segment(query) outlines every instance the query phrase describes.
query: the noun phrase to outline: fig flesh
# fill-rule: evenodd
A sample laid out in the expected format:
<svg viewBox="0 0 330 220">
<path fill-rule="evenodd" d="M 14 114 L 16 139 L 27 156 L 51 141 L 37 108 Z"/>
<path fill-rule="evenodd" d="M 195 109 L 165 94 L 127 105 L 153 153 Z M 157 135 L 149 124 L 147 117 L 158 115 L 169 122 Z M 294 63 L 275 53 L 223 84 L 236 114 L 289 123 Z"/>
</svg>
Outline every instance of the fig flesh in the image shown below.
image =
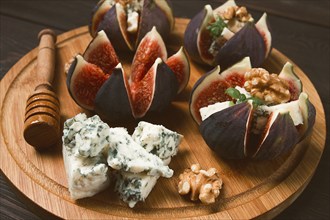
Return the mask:
<svg viewBox="0 0 330 220">
<path fill-rule="evenodd" d="M 114 49 L 111 43 L 107 37 L 104 31 L 99 31 L 96 36 L 90 43 L 85 51 L 83 55 L 83 57 L 86 61 L 95 65 L 99 67 L 103 70 L 104 73 L 111 74 L 112 70 L 117 66 L 119 62 L 119 58 L 118 58 Z"/>
<path fill-rule="evenodd" d="M 71 96 L 78 105 L 88 110 L 94 110 L 94 100 L 97 92 L 104 82 L 108 79 L 109 75 L 105 74 L 104 73 L 101 68 L 93 64 L 86 62 L 81 55 L 77 55 L 69 70 L 67 78 L 67 84 L 69 92 Z"/>
<path fill-rule="evenodd" d="M 140 42 L 149 31 L 155 26 L 162 37 L 165 41 L 174 26 L 174 19 L 172 9 L 169 0 L 131 0 L 127 1 L 115 0 L 101 0 L 93 9 L 91 21 L 89 28 L 91 36 L 95 36 L 98 31 L 104 30 L 111 42 L 117 42 L 114 46 L 117 51 L 122 50 L 128 50 L 135 51 Z"/>
<path fill-rule="evenodd" d="M 189 60 L 184 48 L 182 46 L 176 53 L 167 59 L 166 63 L 169 67 L 174 73 L 177 79 L 179 85 L 177 93 L 181 93 L 187 85 L 189 81 L 190 75 L 190 65 Z"/>
<path fill-rule="evenodd" d="M 234 159 L 251 158 L 261 160 L 272 159 L 292 150 L 297 143 L 302 140 L 310 131 L 314 125 L 316 112 L 306 93 L 302 92 L 302 86 L 301 82 L 296 74 L 294 74 L 292 64 L 286 63 L 280 73 L 275 76 L 276 81 L 282 82 L 284 87 L 275 91 L 290 92 L 288 101 L 284 103 L 265 105 L 265 100 L 258 99 L 245 90 L 249 77 L 254 73 L 261 79 L 270 75 L 258 75 L 259 74 L 267 74 L 259 68 L 251 68 L 250 59 L 244 58 L 243 60 L 220 73 L 219 66 L 202 76 L 194 85 L 190 99 L 190 111 L 193 118 L 199 125 L 201 134 L 208 146 L 220 156 L 225 158 Z M 267 87 L 271 87 L 275 84 L 262 84 Z M 257 86 L 259 81 L 254 81 Z"/>
<path fill-rule="evenodd" d="M 84 56 L 78 55 L 75 59 L 70 68 L 67 78 L 67 84 L 69 92 L 73 99 L 82 107 L 89 110 L 93 110 L 103 118 L 109 121 L 117 121 L 123 119 L 144 117 L 148 112 L 159 112 L 165 109 L 171 102 L 179 90 L 179 84 L 186 84 L 180 88 L 184 89 L 189 78 L 189 62 L 182 48 L 168 59 L 165 45 L 155 26 L 142 40 L 133 59 L 129 74 L 126 73 L 115 52 L 110 41 L 104 31 L 98 32 L 84 52 Z"/>
<path fill-rule="evenodd" d="M 213 10 L 210 5 L 206 5 L 202 10 L 192 18 L 186 29 L 184 36 L 184 45 L 191 59 L 199 63 L 206 64 L 212 66 L 220 65 L 223 71 L 247 56 L 249 56 L 253 67 L 260 66 L 270 53 L 271 49 L 271 34 L 267 22 L 267 16 L 265 13 L 256 24 L 251 15 L 247 12 L 246 8 L 237 6 L 234 0 L 229 0 L 224 4 Z"/>
<path fill-rule="evenodd" d="M 251 67 L 250 61 L 249 57 L 245 57 L 241 62 L 237 63 L 230 68 L 226 70 L 220 74 L 220 66 L 215 67 L 214 69 L 204 75 L 197 81 L 193 87 L 191 94 L 190 101 L 190 112 L 194 120 L 200 125 L 201 117 L 199 111 L 201 108 L 219 102 L 230 101 L 231 99 L 225 92 L 227 88 L 238 86 L 243 86 L 244 82 L 244 75 Z"/>
</svg>

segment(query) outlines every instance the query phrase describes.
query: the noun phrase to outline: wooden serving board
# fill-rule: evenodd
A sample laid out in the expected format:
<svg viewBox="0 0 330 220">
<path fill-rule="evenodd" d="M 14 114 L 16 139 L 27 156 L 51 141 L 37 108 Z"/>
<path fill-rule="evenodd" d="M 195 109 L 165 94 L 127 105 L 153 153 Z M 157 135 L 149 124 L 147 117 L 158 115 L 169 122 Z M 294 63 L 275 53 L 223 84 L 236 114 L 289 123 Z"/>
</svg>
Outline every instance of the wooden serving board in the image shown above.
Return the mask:
<svg viewBox="0 0 330 220">
<path fill-rule="evenodd" d="M 157 218 L 182 218 L 186 217 L 200 219 L 247 219 L 259 217 L 272 218 L 292 203 L 304 189 L 312 177 L 324 149 L 326 131 L 324 111 L 319 97 L 316 90 L 308 78 L 299 67 L 295 66 L 295 71 L 303 82 L 304 88 L 317 110 L 316 122 L 311 135 L 295 147 L 293 151 L 286 155 L 271 161 L 252 161 L 246 160 L 236 161 L 224 160 L 216 156 L 207 146 L 198 131 L 198 127 L 190 116 L 188 105 L 189 94 L 193 85 L 201 75 L 210 69 L 191 62 L 191 76 L 189 84 L 183 93 L 179 95 L 169 108 L 161 115 L 149 117 L 145 119 L 154 123 L 161 124 L 184 135 L 178 154 L 173 159 L 170 166 L 175 172 L 171 179 L 160 178 L 152 192 L 144 203 L 138 203 L 134 209 L 130 209 L 126 204 L 121 201 L 111 188 L 91 198 L 83 199 L 76 202 L 70 199 L 61 151 L 61 144 L 46 152 L 38 152 L 26 143 L 23 137 L 23 127 L 26 99 L 38 83 L 38 76 L 36 72 L 36 61 L 38 50 L 34 49 L 20 60 L 6 75 L 1 82 L 1 158 L 0 163 L 1 169 L 21 194 L 25 195 L 29 205 L 38 207 L 58 217 L 71 219 L 84 218 L 88 219 Z M 58 36 L 56 60 L 56 73 L 54 86 L 59 97 L 61 108 L 61 125 L 67 119 L 85 111 L 76 105 L 69 95 L 65 84 L 66 76 L 64 72 L 64 65 L 77 53 L 83 53 L 91 38 L 86 27 L 82 27 Z M 177 193 L 178 175 L 193 163 L 200 163 L 203 169 L 214 167 L 220 171 L 224 183 L 219 201 L 211 205 L 203 205 L 197 202 L 191 202 Z M 175 51 L 181 46 L 183 33 L 189 20 L 185 19 L 176 19 L 175 31 L 168 44 L 169 50 Z M 264 66 L 269 70 L 278 73 L 282 67 L 289 59 L 274 48 Z M 134 121 L 108 125 L 129 127 L 130 131 L 138 122 Z M 85 112 L 90 115 L 93 113 Z"/>
</svg>

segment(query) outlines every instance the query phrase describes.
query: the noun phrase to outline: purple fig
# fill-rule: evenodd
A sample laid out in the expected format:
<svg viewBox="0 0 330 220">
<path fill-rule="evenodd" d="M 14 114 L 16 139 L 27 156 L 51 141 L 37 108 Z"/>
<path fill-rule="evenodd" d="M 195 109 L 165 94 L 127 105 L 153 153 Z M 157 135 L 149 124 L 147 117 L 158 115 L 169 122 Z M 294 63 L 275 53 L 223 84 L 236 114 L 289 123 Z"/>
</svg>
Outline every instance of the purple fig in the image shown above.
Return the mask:
<svg viewBox="0 0 330 220">
<path fill-rule="evenodd" d="M 90 27 L 90 32 L 93 37 L 97 31 L 104 30 L 108 37 L 113 42 L 117 42 L 114 46 L 117 51 L 122 50 L 129 50 L 134 51 L 146 34 L 155 26 L 164 40 L 167 38 L 173 29 L 174 25 L 174 18 L 170 2 L 167 0 L 132 0 L 128 1 L 108 0 L 101 0 L 95 7 L 93 11 Z"/>
<path fill-rule="evenodd" d="M 78 55 L 69 70 L 67 78 L 67 84 L 70 94 L 77 104 L 86 109 L 94 111 L 108 121 L 117 121 L 123 119 L 144 117 L 148 112 L 159 112 L 165 109 L 171 102 L 178 92 L 179 82 L 183 90 L 189 79 L 189 62 L 182 48 L 167 61 L 167 53 L 165 45 L 161 37 L 154 26 L 151 31 L 147 33 L 140 43 L 138 47 L 131 66 L 131 72 L 126 74 L 123 69 L 114 50 L 110 41 L 104 31 L 99 31 L 89 44 L 84 53 L 84 57 Z"/>
<path fill-rule="evenodd" d="M 314 125 L 316 112 L 306 93 L 302 92 L 302 85 L 297 75 L 294 74 L 292 64 L 288 63 L 285 64 L 280 74 L 270 74 L 265 70 L 261 68 L 251 68 L 250 59 L 246 58 L 222 72 L 220 72 L 219 66 L 202 76 L 194 85 L 190 99 L 190 111 L 193 118 L 196 122 L 200 124 L 200 131 L 205 141 L 211 149 L 215 151 L 218 155 L 225 158 L 234 159 L 250 158 L 263 160 L 272 159 L 292 150 L 296 144 L 308 135 Z M 265 96 L 255 96 L 252 90 L 247 90 L 251 83 L 255 85 L 254 89 L 260 89 L 258 94 L 265 93 Z M 270 91 L 273 91 L 272 98 L 275 94 L 274 102 L 269 102 Z M 257 78 L 251 78 L 252 75 Z"/>
<path fill-rule="evenodd" d="M 213 10 L 210 5 L 206 5 L 203 10 L 199 12 L 196 16 L 192 18 L 186 29 L 184 36 L 184 44 L 190 57 L 197 62 L 213 66 L 220 65 L 221 69 L 224 70 L 249 55 L 253 67 L 260 66 L 270 53 L 271 47 L 271 35 L 267 23 L 267 16 L 265 13 L 255 25 L 253 17 L 247 12 L 246 7 L 240 7 L 236 5 L 235 1 L 229 0 L 224 4 Z"/>
</svg>

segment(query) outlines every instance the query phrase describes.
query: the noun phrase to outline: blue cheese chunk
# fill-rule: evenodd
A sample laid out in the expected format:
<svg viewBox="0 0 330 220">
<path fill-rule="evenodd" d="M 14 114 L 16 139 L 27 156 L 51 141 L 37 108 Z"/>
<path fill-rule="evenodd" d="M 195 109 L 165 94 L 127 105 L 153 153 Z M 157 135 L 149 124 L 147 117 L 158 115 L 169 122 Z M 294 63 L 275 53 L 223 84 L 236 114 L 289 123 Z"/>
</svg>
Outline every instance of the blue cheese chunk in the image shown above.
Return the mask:
<svg viewBox="0 0 330 220">
<path fill-rule="evenodd" d="M 149 175 L 153 176 L 158 175 L 169 178 L 173 176 L 173 171 L 168 166 L 164 165 L 163 161 L 158 157 L 148 152 L 141 146 L 133 140 L 132 136 L 130 136 L 125 128 L 110 128 L 110 144 L 107 161 L 109 166 L 116 170 L 126 171 L 127 172 L 138 173 L 145 172 Z"/>
<path fill-rule="evenodd" d="M 98 116 L 87 118 L 85 114 L 79 114 L 73 118 L 67 120 L 64 124 L 63 137 L 62 136 L 63 143 L 62 154 L 63 152 L 64 163 L 68 180 L 68 186 L 71 197 L 74 200 L 92 196 L 108 187 L 109 183 L 108 168 L 104 152 L 109 146 L 109 129 L 108 125 L 102 122 Z"/>
<path fill-rule="evenodd" d="M 63 143 L 66 149 L 76 156 L 88 157 L 92 157 L 97 156 L 103 153 L 109 146 L 109 126 L 105 123 L 96 115 L 92 117 L 88 118 L 85 114 L 79 114 L 73 118 L 67 120 L 64 124 L 63 139 Z"/>
<path fill-rule="evenodd" d="M 183 137 L 183 136 L 164 127 L 160 125 L 156 125 L 141 121 L 138 125 L 132 135 L 133 139 L 142 146 L 149 152 L 161 158 L 166 166 L 170 163 L 171 157 L 177 154 L 178 147 Z M 148 196 L 155 185 L 160 176 L 160 175 L 151 176 L 144 173 L 137 173 L 121 172 L 117 174 L 117 179 L 115 189 L 119 194 L 120 198 L 125 202 L 128 203 L 129 207 L 132 208 L 140 201 L 144 201 Z"/>
<path fill-rule="evenodd" d="M 68 180 L 68 187 L 70 194 L 71 198 L 75 200 L 83 198 L 90 197 L 102 191 L 108 187 L 110 183 L 110 180 L 108 174 L 108 167 L 105 160 L 99 157 L 87 158 L 72 155 L 74 154 L 68 154 L 68 151 L 63 151 L 64 161 L 65 166 Z"/>
<path fill-rule="evenodd" d="M 163 160 L 168 160 L 177 153 L 178 147 L 183 137 L 182 135 L 168 129 L 161 125 L 152 124 L 141 120 L 132 135 L 133 140 L 139 144 L 149 152 L 157 156 Z"/>
<path fill-rule="evenodd" d="M 120 172 L 117 176 L 117 180 L 116 182 L 115 189 L 119 194 L 120 198 L 129 205 L 130 208 L 133 208 L 135 206 L 137 202 L 145 200 L 155 185 L 157 181 L 160 176 L 159 175 L 155 176 L 151 176 L 144 173 L 138 173 Z"/>
</svg>

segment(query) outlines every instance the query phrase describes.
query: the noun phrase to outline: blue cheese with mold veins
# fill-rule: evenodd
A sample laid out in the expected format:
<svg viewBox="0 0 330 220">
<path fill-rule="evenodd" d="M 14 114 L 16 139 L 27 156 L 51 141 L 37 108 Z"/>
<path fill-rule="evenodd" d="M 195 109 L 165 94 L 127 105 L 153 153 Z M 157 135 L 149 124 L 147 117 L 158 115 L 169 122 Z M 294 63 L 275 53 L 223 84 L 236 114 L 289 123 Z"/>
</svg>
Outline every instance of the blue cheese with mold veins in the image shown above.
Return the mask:
<svg viewBox="0 0 330 220">
<path fill-rule="evenodd" d="M 168 129 L 163 126 L 159 125 L 155 125 L 147 122 L 141 121 L 136 128 L 132 136 L 134 140 L 142 146 L 149 152 L 161 158 L 164 164 L 168 165 L 170 163 L 171 157 L 175 156 L 178 150 L 178 147 L 183 137 L 182 135 Z M 148 175 L 145 173 L 140 173 L 136 174 L 127 172 L 119 172 L 117 178 L 117 183 L 116 181 L 115 189 L 119 194 L 121 198 L 124 202 L 128 203 L 129 207 L 133 208 L 137 202 L 145 200 L 148 196 L 155 185 L 160 175 L 152 176 Z"/>
<path fill-rule="evenodd" d="M 141 121 L 136 128 L 131 137 L 139 144 L 149 152 L 157 156 L 163 160 L 168 159 L 173 156 L 177 154 L 178 147 L 183 137 L 182 135 L 168 129 L 161 125 L 155 125 L 147 122 Z"/>
<path fill-rule="evenodd" d="M 126 171 L 127 172 L 138 173 L 145 172 L 149 175 L 153 176 L 158 175 L 169 178 L 173 176 L 173 171 L 168 166 L 164 165 L 163 161 L 158 157 L 148 152 L 141 146 L 133 140 L 132 136 L 130 136 L 125 128 L 110 128 L 110 144 L 107 161 L 109 166 L 116 170 Z"/>
<path fill-rule="evenodd" d="M 109 148 L 109 129 L 108 125 L 102 122 L 98 116 L 87 118 L 85 114 L 79 114 L 72 118 L 67 120 L 64 124 L 63 137 L 62 136 L 63 143 L 63 147 L 62 151 L 68 180 L 68 186 L 71 198 L 76 200 L 81 198 L 90 197 L 107 188 L 109 184 L 108 167 L 106 163 L 105 149 Z"/>
</svg>

